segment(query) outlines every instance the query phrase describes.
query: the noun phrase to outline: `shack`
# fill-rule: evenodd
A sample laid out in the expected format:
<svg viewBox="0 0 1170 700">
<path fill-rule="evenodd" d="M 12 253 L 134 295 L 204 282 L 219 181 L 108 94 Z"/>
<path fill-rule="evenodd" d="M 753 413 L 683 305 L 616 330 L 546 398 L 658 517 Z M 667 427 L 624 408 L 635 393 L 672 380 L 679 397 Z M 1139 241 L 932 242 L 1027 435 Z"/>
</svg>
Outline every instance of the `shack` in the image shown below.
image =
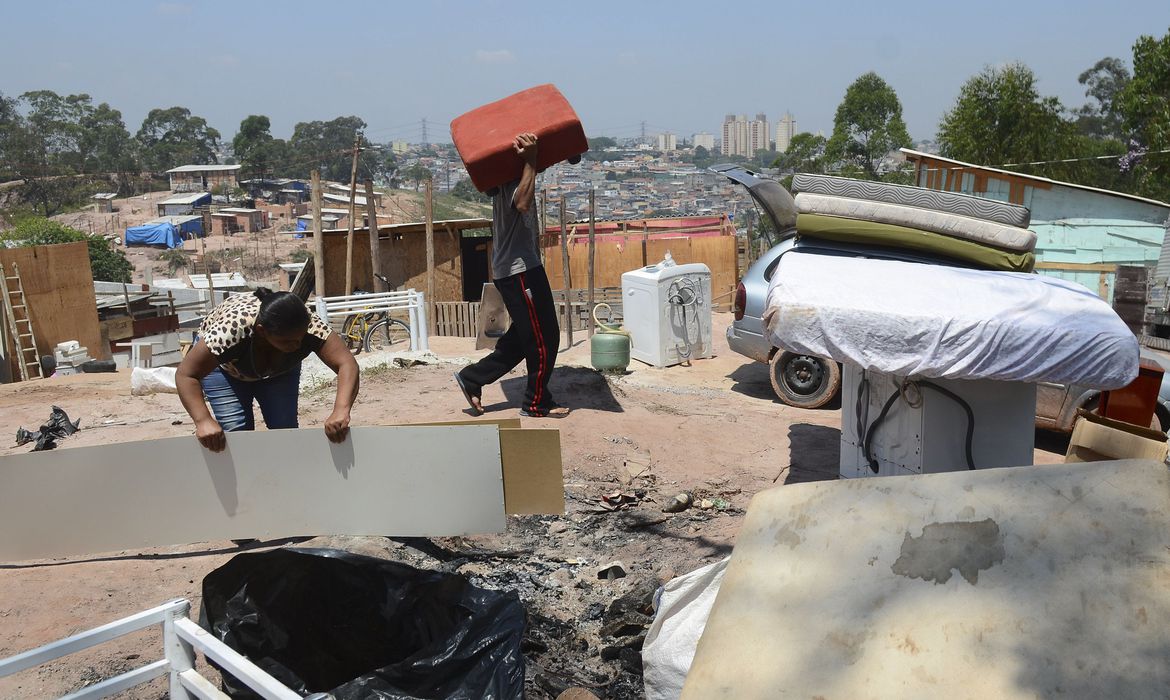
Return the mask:
<svg viewBox="0 0 1170 700">
<path fill-rule="evenodd" d="M 227 235 L 237 233 L 252 233 L 262 230 L 266 225 L 267 216 L 265 212 L 259 209 L 249 208 L 225 207 L 211 214 L 213 234 Z"/>
<path fill-rule="evenodd" d="M 193 192 L 208 192 L 220 186 L 226 189 L 235 189 L 239 187 L 238 180 L 238 174 L 242 165 L 226 165 L 210 164 L 208 165 L 183 165 L 167 171 L 169 178 L 172 192 L 180 193 Z"/>
<path fill-rule="evenodd" d="M 197 207 L 208 206 L 211 202 L 211 194 L 201 192 L 175 195 L 157 203 L 157 216 L 164 217 L 186 215 L 192 214 Z"/>
</svg>

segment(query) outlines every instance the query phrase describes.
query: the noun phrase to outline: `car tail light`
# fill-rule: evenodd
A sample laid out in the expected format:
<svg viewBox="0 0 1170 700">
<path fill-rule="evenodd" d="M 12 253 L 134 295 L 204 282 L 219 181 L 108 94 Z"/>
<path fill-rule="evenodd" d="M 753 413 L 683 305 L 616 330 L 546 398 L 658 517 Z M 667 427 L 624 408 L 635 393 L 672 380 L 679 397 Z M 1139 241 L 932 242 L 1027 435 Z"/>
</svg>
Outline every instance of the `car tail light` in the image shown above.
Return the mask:
<svg viewBox="0 0 1170 700">
<path fill-rule="evenodd" d="M 734 319 L 737 321 L 742 320 L 744 316 L 746 307 L 746 289 L 743 283 L 741 281 L 737 286 L 734 303 Z"/>
</svg>

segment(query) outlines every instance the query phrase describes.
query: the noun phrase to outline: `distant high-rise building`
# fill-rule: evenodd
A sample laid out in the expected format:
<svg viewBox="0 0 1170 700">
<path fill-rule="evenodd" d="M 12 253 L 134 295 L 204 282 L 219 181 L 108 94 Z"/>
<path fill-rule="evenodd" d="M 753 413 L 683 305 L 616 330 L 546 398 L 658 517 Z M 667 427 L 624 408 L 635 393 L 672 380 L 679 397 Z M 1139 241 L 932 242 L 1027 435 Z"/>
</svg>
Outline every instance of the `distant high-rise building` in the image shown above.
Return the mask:
<svg viewBox="0 0 1170 700">
<path fill-rule="evenodd" d="M 701 146 L 711 152 L 715 146 L 715 138 L 713 134 L 702 132 L 693 135 L 692 139 L 693 143 L 693 147 L 697 148 Z"/>
<path fill-rule="evenodd" d="M 786 151 L 791 143 L 792 138 L 797 134 L 797 123 L 793 115 L 786 111 L 783 117 L 777 122 L 776 133 L 776 151 L 782 153 Z"/>
<path fill-rule="evenodd" d="M 721 154 L 726 155 L 737 155 L 752 158 L 758 150 L 769 148 L 769 127 L 766 116 L 762 114 L 757 114 L 754 120 L 749 121 L 746 115 L 739 115 L 727 114 L 725 118 L 722 129 Z"/>
<path fill-rule="evenodd" d="M 658 143 L 658 150 L 663 151 L 672 151 L 677 149 L 677 136 L 671 133 L 664 133 L 658 135 L 657 139 Z"/>
</svg>

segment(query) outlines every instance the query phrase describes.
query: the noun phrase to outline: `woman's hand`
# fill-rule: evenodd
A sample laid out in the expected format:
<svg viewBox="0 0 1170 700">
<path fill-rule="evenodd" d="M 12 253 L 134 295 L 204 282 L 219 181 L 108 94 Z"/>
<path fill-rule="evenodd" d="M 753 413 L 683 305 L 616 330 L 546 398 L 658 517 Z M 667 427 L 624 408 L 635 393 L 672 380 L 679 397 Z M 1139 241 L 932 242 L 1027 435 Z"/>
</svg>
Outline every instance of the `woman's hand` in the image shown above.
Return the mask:
<svg viewBox="0 0 1170 700">
<path fill-rule="evenodd" d="M 326 420 L 324 424 L 325 433 L 330 441 L 336 443 L 343 442 L 348 435 L 350 422 L 350 411 L 347 409 L 335 409 Z"/>
<path fill-rule="evenodd" d="M 224 450 L 226 446 L 226 440 L 224 432 L 218 422 L 211 417 L 196 423 L 196 437 L 202 446 L 214 452 L 220 452 Z"/>
</svg>

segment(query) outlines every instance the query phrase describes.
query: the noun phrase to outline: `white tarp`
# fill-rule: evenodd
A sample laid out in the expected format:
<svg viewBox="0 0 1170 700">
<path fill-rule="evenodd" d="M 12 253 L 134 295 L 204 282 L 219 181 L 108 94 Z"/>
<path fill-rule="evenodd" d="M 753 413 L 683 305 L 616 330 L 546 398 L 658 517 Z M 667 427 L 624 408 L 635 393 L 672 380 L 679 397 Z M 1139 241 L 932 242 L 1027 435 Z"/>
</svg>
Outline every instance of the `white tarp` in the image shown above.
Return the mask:
<svg viewBox="0 0 1170 700">
<path fill-rule="evenodd" d="M 642 652 L 644 689 L 647 700 L 678 700 L 691 665 L 696 648 L 717 595 L 730 556 L 667 582 L 663 588 L 653 622 L 648 631 Z"/>
<path fill-rule="evenodd" d="M 1067 383 L 1105 390 L 1123 387 L 1137 376 L 1139 355 L 1136 338 L 1107 303 L 1080 285 L 1041 275 L 979 271 L 914 263 L 790 252 L 784 255 L 771 281 L 764 318 L 765 334 L 776 347 L 833 359 L 897 376 Z"/>
</svg>

